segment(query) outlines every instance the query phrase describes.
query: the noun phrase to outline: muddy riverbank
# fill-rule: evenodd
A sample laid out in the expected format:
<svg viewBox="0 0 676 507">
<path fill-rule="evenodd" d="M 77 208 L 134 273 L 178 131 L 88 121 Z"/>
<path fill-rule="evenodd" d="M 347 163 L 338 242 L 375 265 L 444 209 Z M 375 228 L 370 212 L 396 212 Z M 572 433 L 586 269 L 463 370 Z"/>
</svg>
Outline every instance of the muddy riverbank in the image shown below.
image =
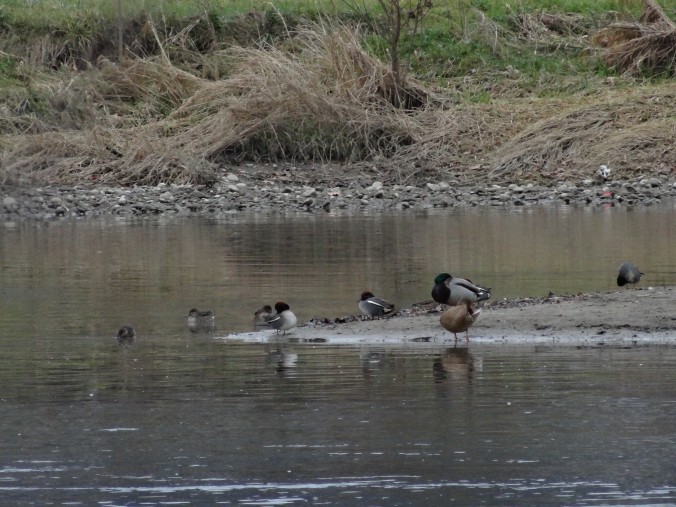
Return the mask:
<svg viewBox="0 0 676 507">
<path fill-rule="evenodd" d="M 470 344 L 518 344 L 541 343 L 584 346 L 588 347 L 637 346 L 647 343 L 676 343 L 676 289 L 672 287 L 649 287 L 570 296 L 555 296 L 494 301 L 484 305 L 480 318 L 470 330 Z M 226 335 L 226 340 L 261 341 L 276 340 L 298 342 L 362 343 L 366 344 L 419 342 L 454 343 L 453 335 L 440 327 L 439 316 L 444 307 L 428 302 L 398 312 L 394 317 L 380 320 L 364 320 L 360 318 L 316 319 L 288 333 L 286 337 L 278 337 L 272 330 Z M 465 347 L 464 334 L 459 335 L 458 346 Z"/>
</svg>

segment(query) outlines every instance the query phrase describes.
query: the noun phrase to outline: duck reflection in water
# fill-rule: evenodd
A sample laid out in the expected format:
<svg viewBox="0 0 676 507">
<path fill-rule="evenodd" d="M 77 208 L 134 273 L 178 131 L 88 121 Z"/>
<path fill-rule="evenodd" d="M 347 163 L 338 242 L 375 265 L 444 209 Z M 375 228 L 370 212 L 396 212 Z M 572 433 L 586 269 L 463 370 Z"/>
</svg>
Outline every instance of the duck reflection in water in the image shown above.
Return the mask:
<svg viewBox="0 0 676 507">
<path fill-rule="evenodd" d="M 268 355 L 267 362 L 275 367 L 275 371 L 282 376 L 287 377 L 292 377 L 297 375 L 296 368 L 298 360 L 298 353 L 294 350 L 280 345 L 274 350 L 268 350 Z"/>
<path fill-rule="evenodd" d="M 474 355 L 470 353 L 467 348 L 458 348 L 454 347 L 448 349 L 434 360 L 433 366 L 433 370 L 435 382 L 439 383 L 450 380 L 450 381 L 464 379 L 472 379 L 475 370 L 476 363 Z"/>
<path fill-rule="evenodd" d="M 369 379 L 376 370 L 382 369 L 386 362 L 386 354 L 384 350 L 380 350 L 368 348 L 360 348 L 359 357 L 362 372 L 365 379 Z"/>
</svg>

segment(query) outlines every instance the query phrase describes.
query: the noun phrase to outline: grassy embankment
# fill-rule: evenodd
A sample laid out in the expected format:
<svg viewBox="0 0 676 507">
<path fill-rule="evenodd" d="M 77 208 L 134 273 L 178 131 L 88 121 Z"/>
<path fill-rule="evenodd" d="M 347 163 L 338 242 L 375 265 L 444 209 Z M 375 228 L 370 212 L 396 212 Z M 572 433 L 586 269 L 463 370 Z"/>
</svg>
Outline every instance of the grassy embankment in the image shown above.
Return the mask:
<svg viewBox="0 0 676 507">
<path fill-rule="evenodd" d="M 402 88 L 396 88 L 389 63 L 388 24 L 376 0 L 299 1 L 274 2 L 221 0 L 144 2 L 103 1 L 49 0 L 6 0 L 0 9 L 0 184 L 104 182 L 126 184 L 153 184 L 161 181 L 207 183 L 213 180 L 221 164 L 241 160 L 284 160 L 348 162 L 376 168 L 386 180 L 411 181 L 453 172 L 471 180 L 556 180 L 589 177 L 602 162 L 611 166 L 619 178 L 643 174 L 668 174 L 676 169 L 676 29 L 667 18 L 676 19 L 676 6 L 635 23 L 656 4 L 651 1 L 523 0 L 512 5 L 496 0 L 436 0 L 423 17 L 405 18 L 399 48 L 404 70 Z M 408 109 L 393 106 L 393 96 L 408 96 Z"/>
</svg>

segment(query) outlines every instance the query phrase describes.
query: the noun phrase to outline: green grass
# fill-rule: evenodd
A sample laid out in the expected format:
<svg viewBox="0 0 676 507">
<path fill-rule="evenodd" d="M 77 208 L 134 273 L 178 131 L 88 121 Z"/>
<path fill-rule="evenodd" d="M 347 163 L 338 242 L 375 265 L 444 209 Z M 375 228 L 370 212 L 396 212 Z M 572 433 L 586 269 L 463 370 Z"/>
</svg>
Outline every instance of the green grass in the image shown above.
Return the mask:
<svg viewBox="0 0 676 507">
<path fill-rule="evenodd" d="M 642 8 L 640 0 L 475 0 L 434 0 L 434 6 L 420 24 L 416 33 L 412 33 L 412 23 L 405 29 L 400 40 L 400 55 L 413 74 L 431 82 L 439 83 L 482 70 L 488 75 L 499 76 L 514 68 L 522 77 L 527 89 L 539 93 L 569 93 L 578 87 L 556 86 L 556 76 L 581 76 L 581 82 L 586 82 L 584 76 L 605 76 L 613 73 L 601 65 L 598 60 L 587 55 L 580 44 L 575 44 L 574 36 L 556 41 L 531 40 L 519 34 L 519 25 L 525 15 L 544 11 L 558 13 L 574 13 L 581 16 L 587 34 L 609 21 L 603 18 L 611 11 L 630 17 L 640 15 Z M 91 41 L 112 40 L 120 14 L 125 19 L 140 19 L 141 13 L 148 11 L 161 36 L 179 33 L 194 17 L 207 15 L 219 38 L 233 32 L 229 22 L 241 14 L 254 11 L 267 12 L 262 40 L 273 41 L 301 18 L 319 19 L 322 15 L 363 23 L 373 31 L 365 40 L 372 53 L 387 62 L 389 57 L 383 14 L 377 0 L 286 0 L 271 2 L 266 0 L 76 0 L 4 0 L 0 7 L 0 24 L 13 28 L 14 37 L 24 39 L 29 49 L 31 39 L 48 33 L 54 43 L 74 47 L 87 47 Z M 203 44 L 196 43 L 195 48 L 213 48 L 206 26 L 203 22 L 190 33 L 199 38 L 197 31 L 202 30 Z M 14 72 L 7 62 L 0 61 L 0 76 L 8 77 Z M 418 0 L 400 0 L 405 11 Z M 484 91 L 477 91 L 480 101 L 486 100 L 491 95 Z M 676 2 L 664 10 L 676 17 Z M 497 37 L 492 37 L 490 22 L 499 30 Z M 484 14 L 489 23 L 475 13 L 477 8 Z M 544 85 L 547 91 L 537 90 Z"/>
<path fill-rule="evenodd" d="M 9 24 L 35 27 L 68 24 L 68 20 L 78 20 L 91 16 L 104 20 L 114 20 L 121 14 L 127 17 L 133 17 L 143 12 L 149 12 L 153 17 L 188 18 L 204 14 L 206 12 L 226 17 L 254 10 L 268 11 L 273 7 L 282 12 L 310 13 L 315 12 L 336 12 L 336 5 L 331 1 L 315 1 L 311 2 L 294 0 L 269 2 L 265 1 L 239 0 L 164 0 L 160 1 L 142 0 L 133 1 L 123 0 L 3 0 L 0 10 L 0 19 Z"/>
<path fill-rule="evenodd" d="M 0 76 L 6 76 L 10 74 L 13 74 L 15 70 L 17 65 L 16 61 L 10 58 L 6 57 L 0 57 Z"/>
<path fill-rule="evenodd" d="M 132 2 L 125 0 L 3 0 L 0 10 L 0 19 L 11 25 L 32 26 L 38 27 L 66 24 L 69 19 L 78 20 L 89 17 L 106 20 L 116 19 L 120 12 L 125 16 L 134 16 L 144 11 L 154 16 L 166 16 L 174 18 L 188 18 L 208 12 L 225 17 L 255 10 L 264 11 L 270 10 L 272 6 L 279 11 L 306 14 L 326 13 L 330 15 L 349 12 L 372 13 L 380 10 L 377 0 L 277 0 L 273 2 L 261 0 L 139 0 Z M 601 14 L 611 11 L 623 11 L 640 12 L 640 2 L 635 0 L 518 0 L 511 2 L 500 0 L 436 0 L 432 11 L 462 13 L 472 7 L 480 9 L 490 17 L 499 20 L 516 11 L 530 12 L 543 11 L 577 13 L 587 15 Z M 666 6 L 667 2 L 662 2 L 668 14 L 676 12 L 676 5 Z M 403 7 L 413 4 L 413 0 L 402 0 Z"/>
</svg>

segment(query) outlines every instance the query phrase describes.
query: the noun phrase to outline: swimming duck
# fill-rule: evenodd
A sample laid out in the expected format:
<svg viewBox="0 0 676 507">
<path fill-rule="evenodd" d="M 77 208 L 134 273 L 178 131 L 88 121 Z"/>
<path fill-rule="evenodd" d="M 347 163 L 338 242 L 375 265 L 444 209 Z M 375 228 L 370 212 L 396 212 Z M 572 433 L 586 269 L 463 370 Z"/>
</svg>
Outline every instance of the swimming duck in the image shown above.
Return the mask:
<svg viewBox="0 0 676 507">
<path fill-rule="evenodd" d="M 272 327 L 277 330 L 277 335 L 281 329 L 286 335 L 286 331 L 297 326 L 297 318 L 290 309 L 289 305 L 284 302 L 277 302 L 274 306 L 276 313 L 266 318 L 266 322 Z"/>
<path fill-rule="evenodd" d="M 274 311 L 270 305 L 265 305 L 257 310 L 254 314 L 254 331 L 259 327 L 267 326 L 269 325 L 266 319 L 271 316 L 274 315 Z"/>
<path fill-rule="evenodd" d="M 358 305 L 363 314 L 370 318 L 379 318 L 385 315 L 392 313 L 394 309 L 394 305 L 379 297 L 374 296 L 374 294 L 369 291 L 364 291 L 361 295 Z"/>
<path fill-rule="evenodd" d="M 135 332 L 134 328 L 130 325 L 124 325 L 117 331 L 117 341 L 120 346 L 126 345 L 130 345 L 134 342 L 135 336 Z"/>
<path fill-rule="evenodd" d="M 187 315 L 187 324 L 190 331 L 194 333 L 199 332 L 205 332 L 209 333 L 215 330 L 215 316 L 212 311 L 200 311 L 196 308 L 192 308 Z"/>
<path fill-rule="evenodd" d="M 622 264 L 618 269 L 617 284 L 619 286 L 623 286 L 627 284 L 632 284 L 634 285 L 640 281 L 641 275 L 645 275 L 631 262 L 627 261 Z"/>
<path fill-rule="evenodd" d="M 472 303 L 468 298 L 462 298 L 457 306 L 452 306 L 441 314 L 440 318 L 440 322 L 443 328 L 454 334 L 456 345 L 458 340 L 457 333 L 465 331 L 467 344 L 469 344 L 469 339 L 468 328 L 480 317 L 481 309 L 473 310 Z"/>
<path fill-rule="evenodd" d="M 431 293 L 434 300 L 439 303 L 454 306 L 459 304 L 460 300 L 464 298 L 468 299 L 472 302 L 477 302 L 489 299 L 491 297 L 490 288 L 487 289 L 476 285 L 466 279 L 453 277 L 447 273 L 440 273 L 434 280 L 434 286 Z"/>
</svg>

